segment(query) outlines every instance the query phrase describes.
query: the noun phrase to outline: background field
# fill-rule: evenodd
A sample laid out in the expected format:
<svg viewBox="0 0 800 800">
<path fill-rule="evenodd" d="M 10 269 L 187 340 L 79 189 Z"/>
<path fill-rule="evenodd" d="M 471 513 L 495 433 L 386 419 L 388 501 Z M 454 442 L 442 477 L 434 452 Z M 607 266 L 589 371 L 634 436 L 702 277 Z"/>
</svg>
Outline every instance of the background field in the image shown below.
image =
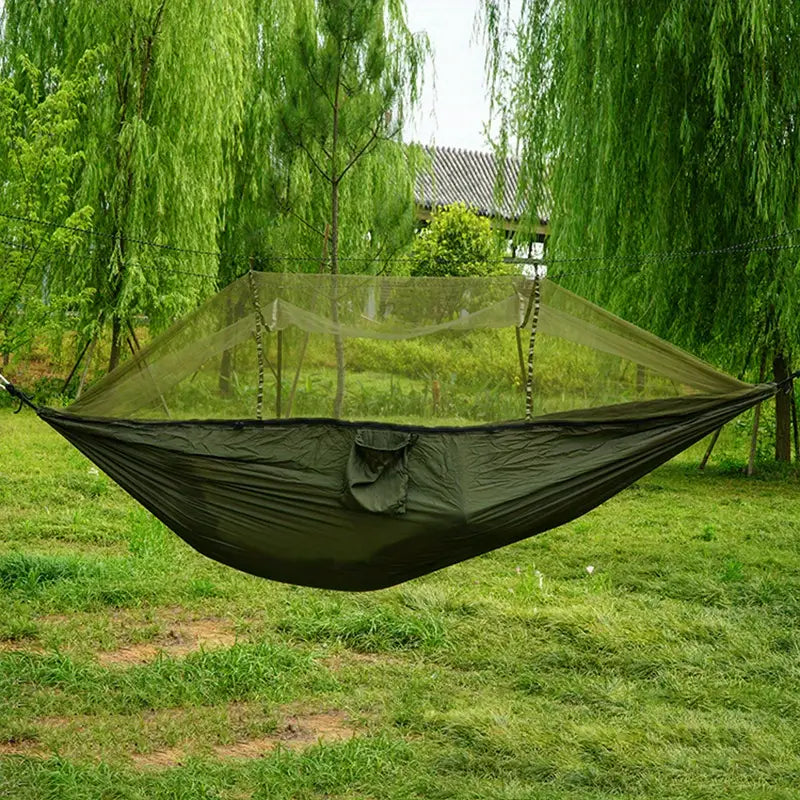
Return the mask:
<svg viewBox="0 0 800 800">
<path fill-rule="evenodd" d="M 797 798 L 800 791 L 800 483 L 794 473 L 761 471 L 757 479 L 742 478 L 746 420 L 727 431 L 706 475 L 697 474 L 698 448 L 647 477 L 593 513 L 563 528 L 400 587 L 363 596 L 283 586 L 240 574 L 195 554 L 29 412 L 14 417 L 6 405 L 0 415 L 0 798 L 44 798 L 392 798 Z"/>
</svg>

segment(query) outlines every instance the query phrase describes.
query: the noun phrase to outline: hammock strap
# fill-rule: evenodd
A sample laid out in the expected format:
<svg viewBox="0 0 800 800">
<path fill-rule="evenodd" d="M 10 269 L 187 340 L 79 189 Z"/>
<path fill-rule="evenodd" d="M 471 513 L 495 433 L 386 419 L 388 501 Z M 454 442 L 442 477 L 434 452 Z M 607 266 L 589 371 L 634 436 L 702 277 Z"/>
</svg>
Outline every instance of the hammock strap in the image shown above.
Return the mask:
<svg viewBox="0 0 800 800">
<path fill-rule="evenodd" d="M 788 393 L 793 390 L 793 383 L 795 379 L 800 378 L 800 370 L 798 370 L 789 375 L 785 378 L 775 384 L 778 388 L 787 392 Z"/>
<path fill-rule="evenodd" d="M 256 418 L 260 420 L 264 418 L 263 417 L 264 364 L 262 333 L 262 321 L 263 317 L 254 273 L 251 268 L 248 276 L 255 312 L 255 332 L 258 367 L 258 382 L 256 412 Z"/>
<path fill-rule="evenodd" d="M 526 393 L 526 420 L 532 419 L 533 401 L 533 366 L 535 341 L 538 325 L 541 301 L 541 295 L 540 280 L 537 272 L 534 281 L 532 296 L 533 302 L 531 321 L 531 328 L 528 351 L 527 368 Z"/>
<path fill-rule="evenodd" d="M 19 401 L 19 405 L 17 409 L 14 413 L 16 414 L 21 411 L 23 404 L 28 405 L 33 411 L 38 411 L 37 407 L 30 398 L 17 388 L 0 373 L 0 388 L 5 389 L 11 396 Z"/>
</svg>

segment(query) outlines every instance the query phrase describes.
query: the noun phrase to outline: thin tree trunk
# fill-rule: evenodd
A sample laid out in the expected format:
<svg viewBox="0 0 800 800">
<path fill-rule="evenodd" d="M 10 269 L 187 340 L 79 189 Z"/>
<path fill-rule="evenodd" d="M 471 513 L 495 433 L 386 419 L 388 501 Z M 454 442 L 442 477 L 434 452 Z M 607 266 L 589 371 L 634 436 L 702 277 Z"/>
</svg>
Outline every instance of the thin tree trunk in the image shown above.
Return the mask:
<svg viewBox="0 0 800 800">
<path fill-rule="evenodd" d="M 797 402 L 794 384 L 794 380 L 792 383 L 791 396 L 791 403 L 792 421 L 795 455 L 795 461 L 800 463 L 800 433 L 798 430 L 798 425 Z"/>
<path fill-rule="evenodd" d="M 152 374 L 146 361 L 142 360 L 137 366 L 140 372 L 145 372 L 159 396 L 161 404 L 167 418 L 171 418 L 171 414 L 165 399 Z M 133 326 L 129 321 L 127 328 L 131 336 L 127 339 L 132 356 L 136 357 L 137 353 L 142 349 Z"/>
<path fill-rule="evenodd" d="M 92 338 L 87 354 L 83 370 L 76 394 L 76 400 L 79 399 L 85 386 L 96 346 L 97 336 Z"/>
<path fill-rule="evenodd" d="M 746 472 L 747 476 L 752 476 L 755 471 L 755 463 L 757 443 L 759 425 L 760 421 L 761 404 L 756 406 L 754 414 L 754 420 L 752 432 L 748 463 Z"/>
<path fill-rule="evenodd" d="M 282 410 L 282 372 L 283 350 L 283 333 L 280 329 L 277 333 L 276 382 L 276 391 L 275 412 L 276 418 L 280 419 Z"/>
<path fill-rule="evenodd" d="M 310 337 L 310 332 L 305 332 L 298 359 L 294 377 L 288 399 L 286 411 L 286 416 L 291 417 L 297 387 L 302 366 L 305 356 Z M 324 273 L 328 255 L 328 243 L 330 232 L 330 226 L 326 225 L 323 238 L 322 256 L 319 269 L 318 274 Z M 320 287 L 318 286 L 315 290 L 312 300 L 312 312 L 314 309 L 316 297 Z"/>
<path fill-rule="evenodd" d="M 775 457 L 777 461 L 786 462 L 791 462 L 791 398 L 789 393 L 785 391 L 779 391 L 775 397 L 776 427 L 775 450 Z M 779 382 L 785 380 L 789 377 L 789 366 L 783 353 L 778 353 L 773 360 L 773 367 L 774 381 Z"/>
<path fill-rule="evenodd" d="M 121 353 L 122 335 L 122 323 L 120 318 L 115 314 L 112 319 L 112 332 L 111 349 L 108 369 L 109 373 L 119 365 Z"/>
<path fill-rule="evenodd" d="M 519 327 L 515 327 L 515 334 L 520 372 L 520 391 L 524 393 L 526 382 L 526 370 L 521 335 L 521 331 Z"/>
<path fill-rule="evenodd" d="M 646 385 L 646 370 L 644 366 L 640 364 L 637 364 L 636 375 L 636 394 L 641 395 L 644 393 Z"/>
<path fill-rule="evenodd" d="M 698 470 L 703 472 L 716 444 L 719 438 L 722 428 L 721 426 L 714 432 L 699 466 Z"/>
<path fill-rule="evenodd" d="M 73 366 L 62 387 L 62 394 L 65 393 L 68 387 L 79 367 L 92 341 L 91 337 L 86 342 L 79 354 Z"/>
<path fill-rule="evenodd" d="M 746 471 L 747 476 L 752 476 L 755 471 L 755 464 L 756 452 L 761 410 L 760 402 L 756 407 L 754 413 L 754 420 L 750 448 L 747 470 Z M 759 376 L 759 383 L 763 382 L 766 369 L 766 351 L 762 355 Z"/>
<path fill-rule="evenodd" d="M 219 368 L 218 381 L 218 388 L 222 397 L 229 397 L 232 393 L 231 382 L 233 367 L 233 353 L 232 349 L 225 349 L 222 354 Z M 225 321 L 227 326 L 231 325 L 235 320 L 237 316 L 232 300 L 229 297 L 226 307 Z"/>
<path fill-rule="evenodd" d="M 338 277 L 339 271 L 338 252 L 339 230 L 339 181 L 340 177 L 337 173 L 337 157 L 339 114 L 340 82 L 337 75 L 337 80 L 333 108 L 333 125 L 332 130 L 331 163 L 331 271 L 332 275 L 331 290 L 331 300 L 332 320 L 337 329 L 335 336 L 335 345 L 337 369 L 337 385 L 333 412 L 334 418 L 341 418 L 345 384 L 345 366 L 343 340 L 341 334 L 338 330 L 339 319 L 338 298 Z"/>
<path fill-rule="evenodd" d="M 231 349 L 223 351 L 221 359 L 218 381 L 218 386 L 221 396 L 228 397 L 231 393 L 231 386 L 230 388 L 231 378 L 232 364 Z"/>
</svg>

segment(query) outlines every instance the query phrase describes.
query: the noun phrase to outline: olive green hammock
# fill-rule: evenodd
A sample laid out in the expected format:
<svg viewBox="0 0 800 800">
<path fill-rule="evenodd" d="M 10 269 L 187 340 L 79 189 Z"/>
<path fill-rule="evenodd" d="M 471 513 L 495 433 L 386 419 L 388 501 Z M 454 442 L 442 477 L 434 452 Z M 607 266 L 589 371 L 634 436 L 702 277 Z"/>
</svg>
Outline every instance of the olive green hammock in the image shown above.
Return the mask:
<svg viewBox="0 0 800 800">
<path fill-rule="evenodd" d="M 582 515 L 667 460 L 779 390 L 776 384 L 747 385 L 548 281 L 522 278 L 442 279 L 252 273 L 228 287 L 102 379 L 65 410 L 36 407 L 37 414 L 192 547 L 221 563 L 273 580 L 338 590 L 371 590 L 393 585 L 551 529 Z M 336 395 L 343 397 L 340 418 L 331 418 Z"/>
</svg>

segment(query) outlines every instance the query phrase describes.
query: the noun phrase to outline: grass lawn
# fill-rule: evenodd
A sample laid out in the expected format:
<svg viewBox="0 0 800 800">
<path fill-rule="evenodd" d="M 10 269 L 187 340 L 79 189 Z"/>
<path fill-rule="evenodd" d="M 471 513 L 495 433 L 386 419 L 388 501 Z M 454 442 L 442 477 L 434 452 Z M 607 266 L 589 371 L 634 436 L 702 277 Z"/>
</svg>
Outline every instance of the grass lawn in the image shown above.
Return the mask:
<svg viewBox="0 0 800 800">
<path fill-rule="evenodd" d="M 800 798 L 800 481 L 792 475 L 746 479 L 732 469 L 724 445 L 706 475 L 697 474 L 698 448 L 657 471 L 584 518 L 555 531 L 396 588 L 360 596 L 286 586 L 246 576 L 207 560 L 182 543 L 27 410 L 15 417 L 6 406 L 0 419 L 0 798 L 94 798 L 345 799 L 463 798 L 507 800 L 546 798 Z M 728 442 L 743 460 L 746 445 Z"/>
</svg>

